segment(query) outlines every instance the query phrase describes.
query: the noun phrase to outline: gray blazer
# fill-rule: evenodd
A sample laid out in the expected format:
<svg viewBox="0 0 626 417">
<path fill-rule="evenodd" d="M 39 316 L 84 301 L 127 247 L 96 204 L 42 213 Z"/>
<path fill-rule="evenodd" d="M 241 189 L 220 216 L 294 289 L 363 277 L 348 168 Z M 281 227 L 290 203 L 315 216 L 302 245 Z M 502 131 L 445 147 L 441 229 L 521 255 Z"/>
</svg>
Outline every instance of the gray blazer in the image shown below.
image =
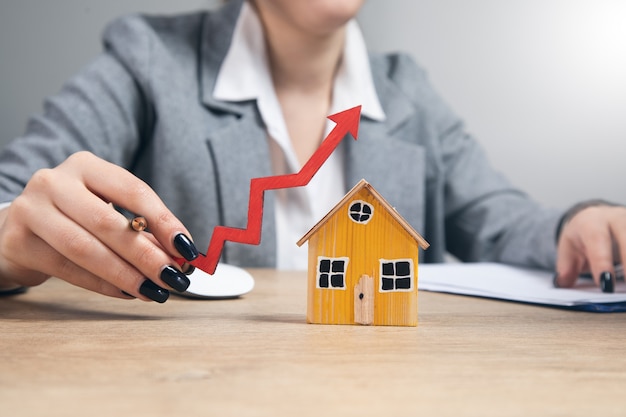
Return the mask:
<svg viewBox="0 0 626 417">
<path fill-rule="evenodd" d="M 43 114 L 30 119 L 26 133 L 6 147 L 0 155 L 0 202 L 15 199 L 36 169 L 56 166 L 77 150 L 86 150 L 132 171 L 154 188 L 171 210 L 186 224 L 201 251 L 205 251 L 215 225 L 246 227 L 250 178 L 272 175 L 266 133 L 255 101 L 228 103 L 211 98 L 219 66 L 226 54 L 242 1 L 232 1 L 218 11 L 166 17 L 132 15 L 114 21 L 104 32 L 104 52 L 90 65 L 69 81 L 57 95 L 45 101 Z M 442 262 L 446 250 L 465 261 L 487 260 L 548 268 L 554 267 L 555 253 L 554 231 L 561 213 L 543 209 L 491 168 L 480 145 L 464 131 L 463 123 L 434 92 L 424 73 L 408 56 L 400 54 L 370 55 L 374 82 L 388 120 L 381 123 L 362 117 L 358 141 L 345 140 L 346 183 L 349 188 L 365 177 L 432 245 L 421 257 L 428 262 Z M 227 243 L 221 260 L 237 265 L 267 267 L 275 266 L 276 243 L 273 192 L 266 192 L 261 245 L 255 246 Z"/>
</svg>

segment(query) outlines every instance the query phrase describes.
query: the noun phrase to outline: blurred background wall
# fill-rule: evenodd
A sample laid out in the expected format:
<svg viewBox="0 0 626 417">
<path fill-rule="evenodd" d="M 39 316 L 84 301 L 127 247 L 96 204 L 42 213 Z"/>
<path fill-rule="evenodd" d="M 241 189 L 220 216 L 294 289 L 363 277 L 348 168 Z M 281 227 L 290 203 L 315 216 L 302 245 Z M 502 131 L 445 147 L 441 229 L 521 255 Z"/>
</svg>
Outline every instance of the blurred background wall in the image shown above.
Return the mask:
<svg viewBox="0 0 626 417">
<path fill-rule="evenodd" d="M 468 131 L 482 142 L 496 167 L 535 198 L 550 206 L 565 207 L 585 198 L 599 197 L 626 204 L 626 162 L 626 1 L 620 0 L 367 0 L 359 17 L 366 39 L 373 51 L 407 51 L 428 71 L 431 81 L 450 105 L 465 120 Z M 215 6 L 221 0 L 110 0 L 103 2 L 88 0 L 3 0 L 0 4 L 0 146 L 22 133 L 28 115 L 40 111 L 43 98 L 56 92 L 64 81 L 92 59 L 100 51 L 100 34 L 103 27 L 113 17 L 130 12 L 171 13 Z"/>
</svg>

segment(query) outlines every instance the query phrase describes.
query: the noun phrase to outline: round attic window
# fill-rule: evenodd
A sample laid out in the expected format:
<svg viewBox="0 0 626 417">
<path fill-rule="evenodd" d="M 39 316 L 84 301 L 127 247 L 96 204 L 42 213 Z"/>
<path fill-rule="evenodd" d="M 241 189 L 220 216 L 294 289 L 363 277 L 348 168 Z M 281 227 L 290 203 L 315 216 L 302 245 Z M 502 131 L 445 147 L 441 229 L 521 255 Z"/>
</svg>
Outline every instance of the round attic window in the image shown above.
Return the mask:
<svg viewBox="0 0 626 417">
<path fill-rule="evenodd" d="M 348 213 L 350 217 L 354 222 L 359 223 L 365 224 L 369 222 L 372 218 L 374 209 L 369 203 L 359 200 L 353 202 L 350 206 Z"/>
</svg>

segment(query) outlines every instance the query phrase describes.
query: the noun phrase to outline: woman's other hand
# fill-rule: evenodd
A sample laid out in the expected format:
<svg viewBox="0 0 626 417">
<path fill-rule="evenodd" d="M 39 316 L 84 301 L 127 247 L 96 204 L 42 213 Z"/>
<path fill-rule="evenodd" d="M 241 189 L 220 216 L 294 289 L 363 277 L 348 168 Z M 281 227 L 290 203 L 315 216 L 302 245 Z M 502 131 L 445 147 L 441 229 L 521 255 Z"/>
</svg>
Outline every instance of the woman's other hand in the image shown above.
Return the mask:
<svg viewBox="0 0 626 417">
<path fill-rule="evenodd" d="M 558 243 L 557 262 L 557 274 L 554 282 L 557 287 L 573 287 L 581 273 L 591 273 L 594 281 L 605 292 L 613 292 L 616 278 L 615 266 L 626 259 L 626 207 L 606 204 L 600 204 L 589 206 L 579 211 L 566 221 L 562 227 Z"/>
</svg>

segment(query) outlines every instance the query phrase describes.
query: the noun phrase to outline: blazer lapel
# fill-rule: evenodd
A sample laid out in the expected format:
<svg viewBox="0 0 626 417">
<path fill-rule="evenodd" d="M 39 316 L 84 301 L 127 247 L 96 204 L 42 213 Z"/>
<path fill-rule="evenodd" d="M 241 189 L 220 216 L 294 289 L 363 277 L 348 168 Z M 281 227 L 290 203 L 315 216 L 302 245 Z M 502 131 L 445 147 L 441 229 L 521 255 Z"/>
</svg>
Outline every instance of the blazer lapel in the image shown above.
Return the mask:
<svg viewBox="0 0 626 417">
<path fill-rule="evenodd" d="M 204 23 L 202 32 L 200 66 L 199 70 L 200 86 L 200 98 L 203 104 L 216 110 L 221 110 L 238 114 L 240 113 L 240 106 L 236 103 L 232 103 L 224 102 L 213 99 L 213 92 L 220 67 L 225 57 L 228 52 L 235 27 L 241 8 L 243 4 L 243 0 L 231 0 L 217 12 L 207 14 Z"/>
<path fill-rule="evenodd" d="M 404 94 L 388 79 L 385 68 L 380 61 L 372 61 L 372 70 L 377 90 L 387 118 L 383 123 L 362 117 L 358 141 L 349 141 L 346 146 L 346 185 L 350 188 L 361 179 L 365 179 L 372 184 L 377 191 L 417 230 L 423 230 L 424 200 L 426 196 L 426 164 L 424 147 L 416 144 L 416 139 L 409 136 L 417 130 L 407 127 L 415 122 L 415 109 L 413 104 L 406 99 Z"/>
<path fill-rule="evenodd" d="M 218 225 L 240 228 L 247 228 L 250 179 L 271 175 L 271 165 L 266 133 L 254 102 L 234 103 L 220 101 L 213 98 L 213 91 L 221 63 L 228 51 L 235 25 L 244 0 L 231 0 L 218 13 L 208 14 L 205 20 L 202 35 L 200 74 L 200 99 L 205 107 L 212 111 L 208 125 L 207 145 L 211 155 L 218 198 Z M 263 225 L 260 245 L 249 245 L 227 242 L 220 260 L 227 263 L 237 264 L 239 259 L 246 259 L 246 266 L 275 267 L 276 238 L 275 234 L 274 203 L 272 193 L 266 193 L 263 215 Z"/>
<path fill-rule="evenodd" d="M 212 130 L 207 138 L 207 143 L 215 168 L 215 178 L 219 200 L 219 225 L 247 229 L 250 186 L 251 179 L 271 175 L 271 165 L 266 134 L 255 112 L 250 109 L 255 107 L 253 102 L 241 116 L 232 118 L 231 122 L 216 130 Z M 272 193 L 266 193 L 263 214 L 263 225 L 260 245 L 253 245 L 226 243 L 222 257 L 222 261 L 236 264 L 238 259 L 246 259 L 248 266 L 274 266 L 276 244 L 274 210 L 274 199 Z"/>
<path fill-rule="evenodd" d="M 347 146 L 346 177 L 347 186 L 351 187 L 361 179 L 366 179 L 416 230 L 423 230 L 424 199 L 426 195 L 425 184 L 425 155 L 424 148 L 395 138 L 382 128 L 381 124 L 369 121 L 362 121 L 358 141 L 350 141 Z"/>
</svg>

